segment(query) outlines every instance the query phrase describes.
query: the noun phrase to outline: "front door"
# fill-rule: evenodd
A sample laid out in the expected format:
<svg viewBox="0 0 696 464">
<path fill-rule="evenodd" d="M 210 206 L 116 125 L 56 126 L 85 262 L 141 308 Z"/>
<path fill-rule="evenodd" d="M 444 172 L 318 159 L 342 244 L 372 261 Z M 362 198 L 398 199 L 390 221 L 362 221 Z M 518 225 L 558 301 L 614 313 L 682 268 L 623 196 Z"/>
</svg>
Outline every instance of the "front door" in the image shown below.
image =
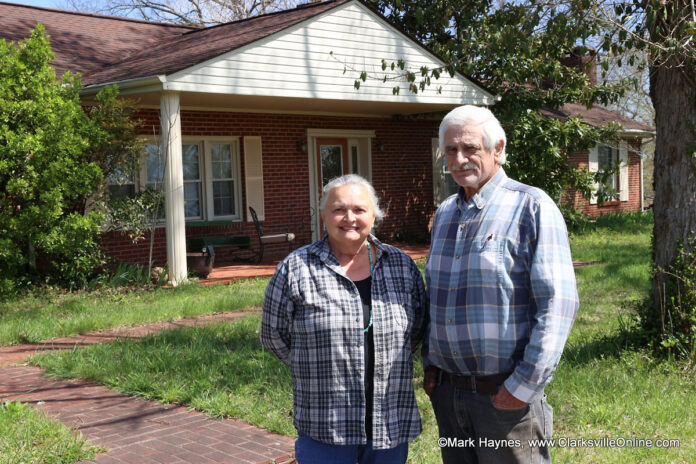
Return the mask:
<svg viewBox="0 0 696 464">
<path fill-rule="evenodd" d="M 321 198 L 323 187 L 332 179 L 349 173 L 349 168 L 347 142 L 347 138 L 316 138 L 316 145 L 317 175 L 318 199 Z M 319 230 L 323 232 L 323 224 L 319 213 Z"/>
<path fill-rule="evenodd" d="M 349 173 L 349 168 L 347 144 L 347 139 L 343 138 L 316 138 L 317 154 L 317 163 L 318 185 L 320 196 L 322 188 L 332 179 Z"/>
</svg>

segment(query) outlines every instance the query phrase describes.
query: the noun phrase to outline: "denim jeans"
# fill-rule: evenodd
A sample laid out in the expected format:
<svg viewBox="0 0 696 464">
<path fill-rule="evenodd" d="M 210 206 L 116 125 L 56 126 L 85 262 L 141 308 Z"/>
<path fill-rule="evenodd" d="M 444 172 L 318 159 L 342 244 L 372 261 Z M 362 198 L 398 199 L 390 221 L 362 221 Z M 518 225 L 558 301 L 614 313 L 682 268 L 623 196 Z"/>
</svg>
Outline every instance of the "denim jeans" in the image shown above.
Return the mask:
<svg viewBox="0 0 696 464">
<path fill-rule="evenodd" d="M 509 463 L 532 464 L 546 464 L 551 462 L 548 446 L 530 446 L 529 440 L 537 440 L 550 439 L 552 434 L 553 408 L 545 401 L 545 395 L 519 410 L 499 410 L 493 404 L 490 394 L 469 391 L 457 388 L 447 381 L 436 386 L 430 395 L 438 425 L 443 464 L 505 464 Z"/>
<path fill-rule="evenodd" d="M 295 453 L 298 464 L 405 464 L 408 452 L 408 443 L 402 443 L 394 448 L 374 450 L 370 441 L 365 445 L 335 445 L 319 442 L 299 432 L 295 445 Z"/>
</svg>

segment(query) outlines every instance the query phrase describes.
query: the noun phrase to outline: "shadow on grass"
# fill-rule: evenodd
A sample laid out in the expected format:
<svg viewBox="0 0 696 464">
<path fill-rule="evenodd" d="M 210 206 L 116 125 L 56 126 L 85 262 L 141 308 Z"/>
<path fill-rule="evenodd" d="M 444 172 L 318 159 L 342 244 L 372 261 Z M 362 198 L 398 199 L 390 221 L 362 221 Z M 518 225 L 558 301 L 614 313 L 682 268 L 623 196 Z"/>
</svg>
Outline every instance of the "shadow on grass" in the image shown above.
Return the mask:
<svg viewBox="0 0 696 464">
<path fill-rule="evenodd" d="M 625 352 L 637 350 L 645 346 L 646 338 L 644 331 L 637 327 L 622 327 L 618 332 L 611 335 L 604 335 L 600 337 L 589 340 L 582 340 L 568 343 L 563 353 L 563 362 L 571 366 L 580 366 L 588 364 L 596 360 L 611 358 L 616 359 L 620 359 Z"/>
<path fill-rule="evenodd" d="M 259 316 L 251 316 L 234 323 L 180 329 L 146 337 L 138 341 L 126 340 L 92 346 L 70 352 L 38 357 L 34 360 L 50 374 L 71 378 L 78 377 L 99 383 L 123 393 L 140 395 L 146 398 L 189 406 L 217 417 L 237 417 L 279 433 L 291 433 L 292 386 L 288 368 L 262 347 L 259 340 Z"/>
</svg>

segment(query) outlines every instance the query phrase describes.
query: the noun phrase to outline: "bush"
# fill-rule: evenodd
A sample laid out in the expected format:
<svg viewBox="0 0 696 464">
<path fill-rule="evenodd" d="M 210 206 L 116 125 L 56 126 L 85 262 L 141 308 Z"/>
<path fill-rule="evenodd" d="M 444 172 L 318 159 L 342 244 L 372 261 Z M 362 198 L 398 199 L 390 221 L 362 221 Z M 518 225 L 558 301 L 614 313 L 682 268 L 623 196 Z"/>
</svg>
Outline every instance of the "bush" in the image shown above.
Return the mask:
<svg viewBox="0 0 696 464">
<path fill-rule="evenodd" d="M 656 293 L 652 296 L 656 301 L 651 303 L 647 302 L 639 307 L 639 317 L 643 327 L 650 336 L 651 343 L 655 349 L 668 355 L 696 361 L 696 238 L 687 239 L 686 246 L 682 241 L 678 246 L 675 257 L 668 269 L 655 269 L 654 274 Z"/>
<path fill-rule="evenodd" d="M 38 25 L 26 41 L 16 44 L 0 40 L 0 274 L 0 296 L 15 292 L 22 285 L 38 279 L 72 287 L 83 286 L 103 260 L 99 244 L 100 226 L 104 218 L 102 214 L 86 211 L 86 202 L 102 185 L 105 167 L 116 165 L 119 160 L 114 154 L 137 149 L 137 145 L 128 141 L 134 137 L 133 125 L 122 103 L 115 103 L 116 90 L 111 87 L 97 96 L 98 108 L 87 114 L 83 109 L 79 98 L 80 82 L 68 73 L 58 80 L 50 64 L 53 56 L 42 25 Z"/>
</svg>

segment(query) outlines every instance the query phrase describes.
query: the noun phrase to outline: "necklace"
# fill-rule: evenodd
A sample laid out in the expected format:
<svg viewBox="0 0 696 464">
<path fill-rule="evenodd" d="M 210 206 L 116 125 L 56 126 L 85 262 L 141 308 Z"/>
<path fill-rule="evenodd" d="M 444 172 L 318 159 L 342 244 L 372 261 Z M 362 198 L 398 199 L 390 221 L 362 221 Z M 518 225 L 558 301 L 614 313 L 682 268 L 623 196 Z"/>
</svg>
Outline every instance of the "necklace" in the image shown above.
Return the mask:
<svg viewBox="0 0 696 464">
<path fill-rule="evenodd" d="M 367 241 L 367 246 L 369 263 L 370 267 L 370 276 L 371 278 L 374 270 L 371 248 L 369 241 Z M 364 333 L 367 333 L 372 326 L 373 324 L 373 313 L 371 308 L 370 310 L 370 319 L 367 327 L 364 329 Z"/>
</svg>

